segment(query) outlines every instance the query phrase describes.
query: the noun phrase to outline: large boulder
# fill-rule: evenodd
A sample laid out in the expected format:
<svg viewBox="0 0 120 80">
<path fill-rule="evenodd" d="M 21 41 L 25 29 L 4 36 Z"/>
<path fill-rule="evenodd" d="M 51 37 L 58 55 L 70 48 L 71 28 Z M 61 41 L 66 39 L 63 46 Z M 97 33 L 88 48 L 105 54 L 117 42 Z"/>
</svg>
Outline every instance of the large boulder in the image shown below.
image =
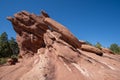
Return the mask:
<svg viewBox="0 0 120 80">
<path fill-rule="evenodd" d="M 100 56 L 104 55 L 103 54 L 103 51 L 98 48 L 95 47 L 90 45 L 84 44 L 81 46 L 81 49 L 85 51 L 92 52 Z"/>
</svg>

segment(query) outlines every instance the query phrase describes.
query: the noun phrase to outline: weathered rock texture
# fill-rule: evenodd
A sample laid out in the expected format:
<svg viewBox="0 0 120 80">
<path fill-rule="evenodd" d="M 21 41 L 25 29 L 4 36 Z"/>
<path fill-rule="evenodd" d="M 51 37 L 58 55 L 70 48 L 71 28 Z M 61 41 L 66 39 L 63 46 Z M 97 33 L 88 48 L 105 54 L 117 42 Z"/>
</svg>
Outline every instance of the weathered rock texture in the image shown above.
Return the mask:
<svg viewBox="0 0 120 80">
<path fill-rule="evenodd" d="M 106 48 L 102 48 L 102 50 L 104 53 L 113 54 L 114 54 L 110 49 Z"/>
<path fill-rule="evenodd" d="M 22 58 L 19 63 L 13 66 L 6 66 L 0 67 L 0 80 L 120 80 L 120 57 L 116 55 L 110 54 L 106 54 L 105 50 L 103 51 L 99 49 L 81 42 L 67 29 L 62 25 L 49 17 L 49 15 L 43 11 L 41 15 L 40 16 L 34 15 L 36 14 L 31 14 L 25 11 L 20 12 L 14 15 L 14 18 L 10 17 L 7 18 L 12 22 L 12 23 L 15 30 L 17 34 L 17 40 L 20 50 L 20 55 Z"/>
<path fill-rule="evenodd" d="M 98 48 L 95 47 L 90 45 L 83 44 L 81 47 L 81 49 L 85 51 L 92 52 L 100 56 L 104 55 L 103 54 L 103 51 Z"/>
</svg>

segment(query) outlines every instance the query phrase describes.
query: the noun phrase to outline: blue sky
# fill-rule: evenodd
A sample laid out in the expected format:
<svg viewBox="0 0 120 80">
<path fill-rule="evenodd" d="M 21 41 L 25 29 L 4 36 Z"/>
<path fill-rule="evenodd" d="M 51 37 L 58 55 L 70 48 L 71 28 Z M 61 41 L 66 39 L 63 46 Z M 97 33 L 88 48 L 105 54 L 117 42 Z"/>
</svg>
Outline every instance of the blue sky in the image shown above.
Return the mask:
<svg viewBox="0 0 120 80">
<path fill-rule="evenodd" d="M 52 18 L 64 25 L 75 35 L 78 39 L 88 41 L 95 45 L 96 42 L 100 42 L 104 47 L 108 47 L 110 44 L 115 43 L 120 44 L 120 0 L 0 0 L 0 34 L 3 32 L 7 32 L 8 36 L 11 37 L 15 37 L 16 35 L 16 34 L 12 27 L 11 23 L 7 20 L 6 19 L 7 16 L 12 16 L 17 12 L 21 12 L 19 11 L 25 10 L 31 13 L 34 13 L 38 15 L 40 14 L 40 10 L 42 9 L 46 11 L 51 17 Z"/>
</svg>

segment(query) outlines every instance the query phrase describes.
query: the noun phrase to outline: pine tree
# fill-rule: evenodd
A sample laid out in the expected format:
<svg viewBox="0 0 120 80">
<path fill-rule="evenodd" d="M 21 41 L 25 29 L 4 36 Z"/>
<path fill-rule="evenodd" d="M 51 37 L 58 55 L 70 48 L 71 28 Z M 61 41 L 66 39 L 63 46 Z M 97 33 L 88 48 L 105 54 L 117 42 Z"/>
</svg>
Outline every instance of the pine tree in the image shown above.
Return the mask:
<svg viewBox="0 0 120 80">
<path fill-rule="evenodd" d="M 8 36 L 6 32 L 3 32 L 0 36 L 0 57 L 10 57 L 12 54 L 12 52 L 10 48 L 8 40 Z"/>
<path fill-rule="evenodd" d="M 119 48 L 118 44 L 114 43 L 110 45 L 110 50 L 111 50 L 115 53 L 120 54 L 120 46 Z"/>
<path fill-rule="evenodd" d="M 18 55 L 19 51 L 18 45 L 13 37 L 11 37 L 10 41 L 9 39 L 9 44 L 12 51 L 13 55 Z"/>
</svg>

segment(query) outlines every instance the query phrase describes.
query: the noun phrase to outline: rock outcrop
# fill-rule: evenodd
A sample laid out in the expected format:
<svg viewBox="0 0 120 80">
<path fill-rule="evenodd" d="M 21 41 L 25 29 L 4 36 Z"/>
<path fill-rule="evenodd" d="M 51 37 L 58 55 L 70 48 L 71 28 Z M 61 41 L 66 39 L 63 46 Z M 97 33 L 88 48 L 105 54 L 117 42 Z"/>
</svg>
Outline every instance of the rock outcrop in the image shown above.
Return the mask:
<svg viewBox="0 0 120 80">
<path fill-rule="evenodd" d="M 98 48 L 95 47 L 90 45 L 83 44 L 81 47 L 81 49 L 85 51 L 92 52 L 100 56 L 104 55 L 103 54 L 103 51 Z"/>
<path fill-rule="evenodd" d="M 110 50 L 111 49 L 106 48 L 102 48 L 102 50 L 104 53 L 113 54 L 115 53 Z"/>
<path fill-rule="evenodd" d="M 120 57 L 116 55 L 111 54 L 107 54 L 101 50 L 92 46 L 91 46 L 79 41 L 69 30 L 59 23 L 49 17 L 49 16 L 46 12 L 42 11 L 42 15 L 38 16 L 34 14 L 31 14 L 25 11 L 23 11 L 14 15 L 14 17 L 8 17 L 8 19 L 12 22 L 15 32 L 16 30 L 17 36 L 17 40 L 20 50 L 20 55 L 22 58 L 20 62 L 15 65 L 11 66 L 6 66 L 0 67 L 0 80 L 120 80 L 120 73 L 119 75 L 120 69 Z"/>
<path fill-rule="evenodd" d="M 53 39 L 59 39 L 63 40 L 68 43 L 72 46 L 76 48 L 80 48 L 81 45 L 78 39 L 66 28 L 62 25 L 48 17 L 48 16 L 46 17 L 47 14 L 46 13 L 42 11 L 42 15 L 41 16 L 37 16 L 33 14 L 31 14 L 25 11 L 23 11 L 14 15 L 14 18 L 10 17 L 8 17 L 8 21 L 9 19 L 12 23 L 14 28 L 17 33 L 17 40 L 21 53 L 20 51 L 21 55 L 21 56 L 25 56 L 24 55 L 29 53 L 32 54 L 37 53 L 37 49 L 41 48 L 42 47 L 47 47 L 45 46 L 49 44 L 47 42 L 45 45 L 45 39 L 46 41 L 44 34 L 45 36 L 45 32 L 46 34 L 50 35 L 50 34 L 55 36 L 56 38 Z M 50 33 L 46 33 L 47 31 Z"/>
</svg>

